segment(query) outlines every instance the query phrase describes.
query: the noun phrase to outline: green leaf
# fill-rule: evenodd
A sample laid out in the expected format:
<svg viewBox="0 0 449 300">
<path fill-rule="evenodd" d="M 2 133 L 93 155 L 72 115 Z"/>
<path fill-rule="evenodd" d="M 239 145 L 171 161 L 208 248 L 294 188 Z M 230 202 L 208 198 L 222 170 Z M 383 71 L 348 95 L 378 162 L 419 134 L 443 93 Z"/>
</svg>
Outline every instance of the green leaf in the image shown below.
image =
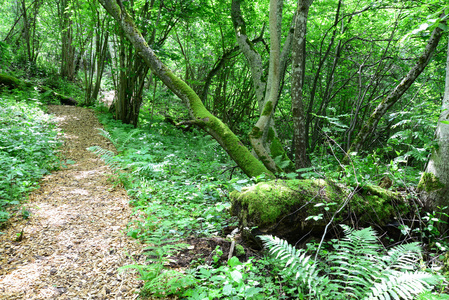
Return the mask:
<svg viewBox="0 0 449 300">
<path fill-rule="evenodd" d="M 231 284 L 228 284 L 224 286 L 223 289 L 223 295 L 228 296 L 232 294 L 233 294 L 234 290 L 234 289 Z"/>
<path fill-rule="evenodd" d="M 232 256 L 230 260 L 229 258 L 228 265 L 232 268 L 234 268 L 236 266 L 241 265 L 241 263 L 237 257 L 233 256 L 233 258 Z"/>
<path fill-rule="evenodd" d="M 235 282 L 240 283 L 242 282 L 242 279 L 243 277 L 240 271 L 236 270 L 235 270 L 230 273 L 231 277 Z"/>
</svg>

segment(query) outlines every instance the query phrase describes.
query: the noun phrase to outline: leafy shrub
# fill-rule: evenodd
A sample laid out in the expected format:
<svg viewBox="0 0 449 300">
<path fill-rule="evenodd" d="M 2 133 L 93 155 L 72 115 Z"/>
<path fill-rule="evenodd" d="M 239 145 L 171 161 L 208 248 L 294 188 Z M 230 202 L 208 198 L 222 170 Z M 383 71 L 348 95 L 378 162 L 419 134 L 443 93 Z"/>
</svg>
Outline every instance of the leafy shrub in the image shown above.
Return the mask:
<svg viewBox="0 0 449 300">
<path fill-rule="evenodd" d="M 55 124 L 51 121 L 51 117 L 44 112 L 36 101 L 25 101 L 17 102 L 10 96 L 5 96 L 0 99 L 0 188 L 0 221 L 5 221 L 8 217 L 6 209 L 9 205 L 18 204 L 24 195 L 31 190 L 37 187 L 37 180 L 45 174 L 54 169 L 58 166 L 59 161 L 55 154 L 56 149 L 60 145 L 56 138 L 57 134 L 55 128 Z"/>
</svg>

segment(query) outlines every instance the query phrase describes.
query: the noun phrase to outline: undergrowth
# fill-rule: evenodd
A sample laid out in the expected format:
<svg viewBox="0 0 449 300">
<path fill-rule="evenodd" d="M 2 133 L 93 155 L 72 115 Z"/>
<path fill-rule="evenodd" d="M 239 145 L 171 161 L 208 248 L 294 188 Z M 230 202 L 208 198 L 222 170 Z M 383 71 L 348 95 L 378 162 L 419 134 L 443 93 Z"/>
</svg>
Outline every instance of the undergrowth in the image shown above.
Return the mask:
<svg viewBox="0 0 449 300">
<path fill-rule="evenodd" d="M 56 152 L 61 143 L 57 141 L 57 133 L 55 124 L 50 116 L 45 113 L 42 104 L 38 101 L 39 95 L 35 92 L 12 91 L 14 92 L 0 94 L 0 190 L 0 223 L 6 221 L 14 210 L 21 202 L 28 192 L 38 187 L 38 179 L 60 165 Z"/>
<path fill-rule="evenodd" d="M 228 193 L 261 179 L 247 179 L 242 173 L 234 170 L 234 164 L 220 146 L 208 136 L 195 130 L 184 131 L 155 117 L 139 129 L 116 121 L 108 114 L 100 114 L 99 118 L 106 128 L 98 132 L 113 143 L 118 151 L 112 152 L 95 146 L 89 149 L 101 156 L 115 171 L 111 179 L 115 184 L 125 186 L 131 198 L 138 219 L 129 225 L 128 235 L 147 244 L 148 263 L 144 265 L 132 265 L 122 268 L 136 270 L 145 282 L 140 294 L 161 297 L 173 295 L 188 299 L 332 299 L 325 296 L 318 298 L 308 297 L 289 268 L 283 266 L 285 255 L 280 258 L 268 256 L 252 258 L 242 263 L 234 256 L 225 264 L 221 266 L 218 262 L 223 252 L 218 248 L 214 251 L 212 264 L 204 261 L 195 262 L 190 269 L 182 273 L 165 267 L 174 253 L 187 246 L 180 242 L 187 237 L 206 237 L 220 234 L 223 227 L 236 224 L 236 220 L 228 212 L 229 206 Z M 329 243 L 321 262 L 316 262 L 316 278 L 334 277 L 338 280 L 330 286 L 330 293 L 342 292 L 345 297 L 356 299 L 360 296 L 347 281 L 354 280 L 357 286 L 360 282 L 350 275 L 335 274 L 347 268 L 349 273 L 371 268 L 369 263 L 377 263 L 376 256 L 383 261 L 394 254 L 383 252 L 372 232 L 367 232 L 373 237 L 364 241 L 372 246 L 360 246 L 362 253 L 356 254 L 352 260 L 339 269 L 323 263 L 328 258 L 336 264 L 342 262 L 342 255 L 337 251 L 346 245 L 335 241 Z M 390 169 L 372 169 L 364 174 L 375 177 L 397 169 L 393 163 Z M 419 246 L 411 246 L 418 256 L 413 256 L 413 271 L 420 267 Z M 377 280 L 386 286 L 399 283 L 394 277 L 389 281 Z M 369 166 L 371 162 L 355 159 L 355 164 Z M 397 173 L 394 178 L 409 182 L 407 178 Z M 444 299 L 430 294 L 421 299 Z M 418 277 L 428 278 L 426 273 L 419 271 Z M 366 182 L 370 180 L 365 176 L 357 179 Z M 314 245 L 309 245 L 309 250 L 313 252 Z M 390 299 L 377 296 L 372 299 Z"/>
<path fill-rule="evenodd" d="M 110 115 L 104 114 L 99 116 L 107 131 L 99 131 L 100 134 L 110 139 L 116 147 L 118 154 L 112 153 L 96 147 L 89 149 L 102 156 L 108 164 L 116 166 L 115 183 L 124 185 L 132 199 L 132 204 L 136 209 L 136 213 L 140 215 L 140 220 L 130 225 L 128 234 L 133 237 L 145 242 L 152 238 L 152 234 L 157 230 L 164 230 L 170 233 L 172 237 L 200 236 L 218 235 L 221 231 L 222 227 L 231 224 L 235 224 L 235 220 L 229 216 L 226 209 L 230 206 L 227 196 L 229 189 L 245 184 L 249 180 L 242 180 L 243 175 L 237 171 L 230 179 L 230 168 L 232 164 L 223 149 L 211 138 L 198 133 L 195 128 L 192 132 L 185 132 L 159 119 L 153 123 L 150 130 L 138 129 L 125 125 L 112 119 Z"/>
</svg>

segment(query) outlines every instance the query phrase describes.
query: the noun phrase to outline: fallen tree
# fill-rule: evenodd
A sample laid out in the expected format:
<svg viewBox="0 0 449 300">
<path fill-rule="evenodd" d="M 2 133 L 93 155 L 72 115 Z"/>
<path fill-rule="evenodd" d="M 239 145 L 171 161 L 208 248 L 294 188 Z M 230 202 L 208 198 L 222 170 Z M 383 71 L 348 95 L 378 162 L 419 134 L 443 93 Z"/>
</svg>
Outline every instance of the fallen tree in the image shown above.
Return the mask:
<svg viewBox="0 0 449 300">
<path fill-rule="evenodd" d="M 343 185 L 320 179 L 307 179 L 305 180 L 277 180 L 261 183 L 243 189 L 239 192 L 234 190 L 230 195 L 232 205 L 231 212 L 238 217 L 241 231 L 246 239 L 256 241 L 255 236 L 263 234 L 272 234 L 295 243 L 304 238 L 305 242 L 309 237 L 320 237 L 336 224 L 346 224 L 355 228 L 373 226 L 379 228 L 395 230 L 394 234 L 400 234 L 399 228 L 390 224 L 400 224 L 397 222 L 414 209 L 412 208 L 401 194 L 373 185 L 369 185 L 349 188 Z"/>
<path fill-rule="evenodd" d="M 51 89 L 45 86 L 40 85 L 36 85 L 36 86 L 29 82 L 22 80 L 10 75 L 0 73 L 0 86 L 4 86 L 10 89 L 25 88 L 29 88 L 36 87 L 38 91 L 59 100 L 61 104 L 70 105 L 76 105 L 79 103 L 72 98 L 58 93 Z"/>
</svg>

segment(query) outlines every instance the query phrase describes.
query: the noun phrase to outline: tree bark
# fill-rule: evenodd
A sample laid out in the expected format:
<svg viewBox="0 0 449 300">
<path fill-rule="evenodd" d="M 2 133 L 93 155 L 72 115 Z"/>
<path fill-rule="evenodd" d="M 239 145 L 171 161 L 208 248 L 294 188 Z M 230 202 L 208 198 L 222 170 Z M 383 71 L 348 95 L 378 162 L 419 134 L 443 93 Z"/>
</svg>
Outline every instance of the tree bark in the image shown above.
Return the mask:
<svg viewBox="0 0 449 300">
<path fill-rule="evenodd" d="M 60 75 L 67 78 L 68 81 L 73 81 L 75 77 L 75 48 L 73 45 L 73 33 L 71 16 L 70 12 L 66 10 L 68 5 L 67 0 L 62 0 L 59 5 L 59 18 L 61 33 L 62 48 L 61 49 L 61 62 Z"/>
<path fill-rule="evenodd" d="M 270 37 L 270 57 L 268 74 L 268 78 L 265 82 L 264 75 L 264 70 L 261 56 L 255 49 L 253 44 L 249 39 L 246 32 L 246 25 L 243 19 L 240 6 L 240 0 L 232 0 L 231 14 L 237 42 L 242 52 L 246 58 L 250 67 L 257 100 L 259 108 L 259 118 L 249 135 L 250 141 L 255 153 L 268 169 L 274 173 L 283 171 L 273 158 L 281 156 L 281 160 L 291 163 L 282 146 L 277 136 L 274 124 L 273 116 L 278 100 L 281 79 L 285 71 L 286 67 L 288 54 L 291 48 L 292 34 L 290 30 L 281 53 L 280 41 L 282 17 L 283 0 L 270 0 L 270 7 L 269 23 Z"/>
<path fill-rule="evenodd" d="M 185 103 L 193 120 L 193 122 L 215 138 L 220 145 L 227 151 L 230 156 L 248 177 L 255 177 L 265 173 L 270 177 L 274 177 L 272 173 L 258 160 L 257 160 L 228 127 L 217 118 L 207 111 L 198 95 L 183 81 L 174 75 L 172 71 L 168 69 L 155 54 L 153 50 L 147 44 L 130 16 L 122 6 L 120 0 L 98 0 L 117 22 L 138 53 L 155 75 L 157 75 L 161 81 Z"/>
<path fill-rule="evenodd" d="M 430 211 L 435 210 L 439 207 L 441 208 L 446 207 L 446 213 L 449 212 L 447 208 L 449 205 L 449 124 L 449 42 L 448 44 L 446 68 L 445 89 L 440 115 L 437 126 L 436 133 L 436 138 L 438 146 L 433 150 L 425 171 L 418 186 L 421 191 L 421 198 L 424 205 Z"/>
<path fill-rule="evenodd" d="M 306 51 L 306 37 L 308 12 L 313 0 L 306 0 L 304 1 L 298 1 L 297 13 L 296 16 L 292 50 L 292 89 L 291 93 L 292 103 L 292 115 L 294 128 L 294 132 L 295 164 L 295 168 L 299 169 L 311 166 L 306 153 L 308 142 L 306 134 L 306 122 L 303 101 L 303 89 L 305 73 Z"/>
<path fill-rule="evenodd" d="M 271 0 L 270 3 L 269 24 L 270 36 L 270 56 L 268 78 L 266 86 L 267 91 L 266 92 L 265 98 L 259 108 L 262 108 L 260 116 L 249 136 L 250 142 L 257 155 L 272 172 L 281 172 L 282 170 L 275 162 L 271 155 L 271 151 L 268 150 L 265 145 L 267 140 L 268 132 L 270 125 L 278 99 L 280 80 L 280 31 L 282 16 L 282 10 L 283 0 Z"/>
<path fill-rule="evenodd" d="M 384 115 L 400 98 L 410 87 L 429 63 L 434 52 L 443 34 L 443 29 L 437 26 L 432 32 L 424 51 L 422 55 L 418 59 L 417 63 L 415 65 L 402 80 L 380 104 L 376 108 L 360 131 L 350 147 L 343 161 L 345 163 L 347 163 L 349 158 L 348 155 L 352 152 L 358 152 L 362 147 L 368 138 L 376 128 L 379 122 Z"/>
</svg>

